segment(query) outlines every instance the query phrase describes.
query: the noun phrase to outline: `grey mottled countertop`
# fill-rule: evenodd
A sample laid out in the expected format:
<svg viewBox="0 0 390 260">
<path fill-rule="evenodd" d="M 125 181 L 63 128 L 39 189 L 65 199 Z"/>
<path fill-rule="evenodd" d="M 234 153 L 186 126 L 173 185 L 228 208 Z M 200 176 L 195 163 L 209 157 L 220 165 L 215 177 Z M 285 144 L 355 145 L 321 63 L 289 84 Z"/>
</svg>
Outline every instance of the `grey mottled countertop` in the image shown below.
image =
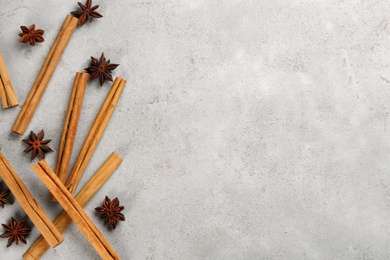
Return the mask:
<svg viewBox="0 0 390 260">
<path fill-rule="evenodd" d="M 27 131 L 44 129 L 53 149 L 57 150 L 75 73 L 88 66 L 90 56 L 98 57 L 103 51 L 112 62 L 121 64 L 112 74 L 127 79 L 127 85 L 103 137 L 96 150 L 81 182 L 80 188 L 114 150 L 125 159 L 122 165 L 84 209 L 124 259 L 390 259 L 390 130 L 388 126 L 390 107 L 390 21 L 388 1 L 325 0 L 266 1 L 204 0 L 132 1 L 95 1 L 104 17 L 75 31 Z M 77 7 L 76 1 L 52 1 L 2 0 L 0 11 L 0 47 L 20 103 L 24 102 L 65 16 Z M 32 170 L 29 156 L 23 153 L 22 137 L 11 134 L 11 127 L 21 107 L 0 111 L 0 147 L 52 220 L 60 212 L 60 206 L 48 201 L 48 192 Z M 73 223 L 64 234 L 65 242 L 45 255 L 44 259 L 100 259 L 97 254 Z M 74 162 L 95 116 L 111 85 L 106 83 L 101 89 L 96 81 L 90 83 L 87 89 L 72 160 Z M 126 222 L 119 223 L 114 233 L 109 230 L 94 212 L 94 208 L 101 204 L 105 195 L 119 198 L 125 209 Z M 33 48 L 18 42 L 19 26 L 33 24 L 45 30 L 45 42 Z M 0 259 L 19 259 L 29 246 L 21 245 L 6 248 L 6 239 L 0 239 Z M 13 207 L 0 208 L 0 223 L 6 223 L 12 215 L 24 216 L 23 211 L 16 202 Z M 28 238 L 28 245 L 32 244 L 40 233 L 34 227 Z M 47 155 L 47 161 L 54 168 L 57 152 Z"/>
</svg>

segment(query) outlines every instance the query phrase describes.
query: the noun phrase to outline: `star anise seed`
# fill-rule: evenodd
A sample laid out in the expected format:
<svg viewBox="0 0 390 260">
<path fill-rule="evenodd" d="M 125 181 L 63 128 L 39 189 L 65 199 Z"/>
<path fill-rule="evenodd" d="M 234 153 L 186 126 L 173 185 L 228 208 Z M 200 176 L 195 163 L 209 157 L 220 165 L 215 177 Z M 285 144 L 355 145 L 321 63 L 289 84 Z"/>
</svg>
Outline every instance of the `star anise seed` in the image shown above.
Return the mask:
<svg viewBox="0 0 390 260">
<path fill-rule="evenodd" d="M 85 70 L 90 74 L 90 78 L 91 80 L 96 78 L 100 78 L 99 79 L 100 86 L 102 86 L 105 80 L 113 81 L 113 79 L 111 73 L 112 69 L 113 70 L 120 65 L 118 64 L 110 64 L 110 60 L 106 60 L 106 59 L 103 52 L 99 60 L 93 57 L 91 57 L 91 62 L 90 66 L 84 69 Z"/>
<path fill-rule="evenodd" d="M 11 205 L 13 204 L 8 198 L 7 200 L 7 196 L 10 194 L 10 190 L 2 191 L 0 188 L 0 207 L 4 208 L 4 205 L 7 204 Z"/>
<path fill-rule="evenodd" d="M 19 41 L 25 43 L 29 42 L 31 44 L 29 45 L 35 46 L 36 41 L 37 42 L 40 43 L 45 41 L 43 37 L 44 31 L 44 30 L 39 29 L 35 30 L 35 24 L 32 24 L 28 29 L 26 26 L 22 26 L 20 27 L 22 31 L 23 32 L 18 35 L 21 37 Z"/>
<path fill-rule="evenodd" d="M 51 141 L 51 139 L 43 140 L 44 136 L 44 131 L 42 130 L 36 135 L 32 130 L 30 133 L 29 139 L 23 139 L 22 141 L 30 146 L 23 151 L 24 152 L 28 153 L 28 152 L 32 151 L 31 158 L 32 161 L 38 154 L 41 159 L 45 159 L 45 153 L 54 151 L 51 148 L 46 145 L 47 144 Z"/>
<path fill-rule="evenodd" d="M 124 215 L 120 212 L 124 210 L 124 206 L 119 206 L 119 202 L 118 198 L 113 199 L 112 202 L 106 195 L 102 207 L 98 207 L 94 210 L 100 214 L 101 214 L 101 218 L 105 218 L 105 223 L 107 222 L 114 230 L 116 227 L 116 225 L 118 221 L 125 221 L 125 219 Z"/>
<path fill-rule="evenodd" d="M 90 22 L 92 22 L 93 18 L 102 18 L 103 16 L 99 13 L 95 11 L 99 6 L 100 5 L 90 6 L 92 5 L 92 1 L 90 0 L 86 0 L 85 6 L 80 2 L 78 2 L 78 4 L 81 9 L 81 10 L 72 11 L 71 14 L 72 14 L 79 18 L 78 25 L 81 26 L 88 20 Z"/>
<path fill-rule="evenodd" d="M 28 228 L 24 228 L 25 223 L 27 219 L 24 219 L 19 222 L 17 222 L 12 216 L 9 225 L 3 224 L 2 225 L 2 226 L 6 232 L 0 235 L 1 238 L 8 238 L 8 240 L 7 247 L 11 246 L 14 242 L 18 245 L 19 241 L 25 244 L 27 243 L 25 236 L 32 231 Z"/>
</svg>

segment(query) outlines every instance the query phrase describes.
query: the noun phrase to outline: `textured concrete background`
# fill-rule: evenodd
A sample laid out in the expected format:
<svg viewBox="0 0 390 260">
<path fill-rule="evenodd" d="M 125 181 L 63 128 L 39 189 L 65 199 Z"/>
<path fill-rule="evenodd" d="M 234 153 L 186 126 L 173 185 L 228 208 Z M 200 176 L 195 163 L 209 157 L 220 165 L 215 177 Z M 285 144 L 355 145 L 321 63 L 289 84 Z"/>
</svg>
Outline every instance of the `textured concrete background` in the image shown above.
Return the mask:
<svg viewBox="0 0 390 260">
<path fill-rule="evenodd" d="M 95 1 L 104 17 L 77 30 L 70 42 L 28 130 L 45 130 L 47 138 L 52 138 L 51 148 L 57 149 L 75 72 L 80 71 L 88 65 L 90 56 L 99 56 L 102 50 L 112 62 L 121 64 L 113 74 L 127 79 L 128 83 L 115 112 L 82 180 L 82 186 L 114 150 L 125 159 L 123 164 L 86 207 L 86 211 L 124 259 L 390 259 L 390 229 L 390 130 L 388 126 L 390 107 L 390 6 L 387 0 L 330 0 L 258 1 L 212 0 L 126 1 Z M 0 0 L 0 46 L 18 97 L 23 103 L 65 16 L 77 6 L 75 1 L 30 1 Z M 0 110 L 0 136 L 2 151 L 9 159 L 38 200 L 53 219 L 61 207 L 48 201 L 48 192 L 32 171 L 29 156 L 21 153 L 25 146 L 19 137 L 9 133 L 19 109 Z M 64 234 L 66 241 L 45 255 L 44 259 L 100 259 L 76 226 L 72 225 Z M 95 81 L 90 83 L 87 90 L 72 162 L 74 162 L 92 122 L 111 85 L 106 83 L 101 89 Z M 107 229 L 92 210 L 102 202 L 104 195 L 117 196 L 125 207 L 126 222 L 120 223 L 114 233 Z M 19 26 L 33 24 L 45 30 L 46 42 L 33 48 L 18 42 Z M 29 246 L 6 247 L 6 240 L 0 240 L 0 259 L 19 259 Z M 6 223 L 12 215 L 25 216 L 18 203 L 0 210 L 0 223 Z M 30 246 L 39 233 L 35 227 L 27 239 Z M 54 167 L 57 153 L 47 155 L 48 162 Z"/>
</svg>

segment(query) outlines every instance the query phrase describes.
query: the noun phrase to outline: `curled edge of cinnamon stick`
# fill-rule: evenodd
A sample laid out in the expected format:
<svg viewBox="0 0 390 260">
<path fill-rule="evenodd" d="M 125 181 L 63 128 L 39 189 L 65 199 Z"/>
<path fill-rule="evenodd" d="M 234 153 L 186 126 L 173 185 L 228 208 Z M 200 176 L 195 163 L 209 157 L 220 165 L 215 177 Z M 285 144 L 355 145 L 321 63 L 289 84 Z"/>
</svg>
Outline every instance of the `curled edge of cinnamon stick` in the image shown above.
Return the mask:
<svg viewBox="0 0 390 260">
<path fill-rule="evenodd" d="M 89 78 L 89 74 L 82 72 L 77 72 L 75 78 L 72 91 L 71 96 L 69 100 L 67 114 L 64 123 L 62 135 L 60 142 L 55 172 L 62 183 L 65 183 L 68 171 L 69 171 L 70 161 L 77 132 L 80 114 L 84 97 L 85 91 Z M 53 196 L 51 196 L 51 200 L 55 200 Z"/>
<path fill-rule="evenodd" d="M 1 98 L 3 108 L 6 109 L 14 107 L 19 105 L 19 103 L 14 90 L 9 76 L 7 71 L 3 57 L 1 51 L 0 54 L 0 100 Z"/>
<path fill-rule="evenodd" d="M 116 153 L 112 153 L 108 159 L 105 162 L 93 176 L 79 193 L 75 197 L 76 201 L 83 207 L 87 204 L 100 188 L 108 179 L 119 166 L 122 162 L 122 158 L 118 155 Z M 37 260 L 41 258 L 50 247 L 44 238 L 40 236 L 31 247 L 27 250 L 23 256 L 23 260 Z M 72 223 L 72 220 L 64 210 L 53 222 L 60 232 L 64 232 L 68 226 Z"/>
<path fill-rule="evenodd" d="M 53 195 L 79 228 L 84 235 L 100 256 L 104 259 L 120 259 L 119 255 L 114 250 L 107 240 L 88 216 L 80 205 L 61 182 L 45 160 L 41 160 L 36 164 L 32 166 L 32 168 L 41 180 Z"/>
<path fill-rule="evenodd" d="M 34 224 L 41 233 L 46 240 L 50 247 L 55 247 L 61 243 L 64 239 L 60 231 L 58 230 L 37 201 L 34 198 L 30 192 L 10 164 L 6 159 L 0 151 L 0 175 L 9 188 L 16 199 Z"/>
<path fill-rule="evenodd" d="M 20 135 L 23 135 L 35 112 L 43 95 L 45 90 L 64 51 L 73 33 L 77 26 L 78 19 L 70 15 L 68 15 L 63 23 L 61 28 L 41 68 L 25 102 L 12 128 L 13 132 Z"/>
<path fill-rule="evenodd" d="M 87 166 L 101 138 L 114 110 L 122 92 L 126 83 L 125 79 L 117 77 L 114 82 L 91 128 L 85 140 L 81 150 L 79 154 L 67 181 L 65 185 L 72 195 L 76 189 Z"/>
</svg>

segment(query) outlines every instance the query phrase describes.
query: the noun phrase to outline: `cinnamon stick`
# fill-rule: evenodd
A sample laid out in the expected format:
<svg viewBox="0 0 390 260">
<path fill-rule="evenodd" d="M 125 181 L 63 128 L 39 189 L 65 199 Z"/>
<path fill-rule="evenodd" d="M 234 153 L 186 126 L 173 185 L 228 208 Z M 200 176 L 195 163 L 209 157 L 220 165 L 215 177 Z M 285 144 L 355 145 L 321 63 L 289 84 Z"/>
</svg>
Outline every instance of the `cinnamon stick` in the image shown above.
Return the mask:
<svg viewBox="0 0 390 260">
<path fill-rule="evenodd" d="M 89 73 L 77 72 L 76 75 L 70 99 L 69 101 L 67 113 L 60 142 L 55 172 L 62 183 L 65 183 L 67 175 L 69 168 L 73 147 L 76 136 L 80 114 L 86 87 L 89 77 Z M 51 199 L 54 200 L 53 196 Z"/>
<path fill-rule="evenodd" d="M 61 182 L 45 160 L 41 160 L 31 168 L 33 169 L 41 180 L 61 205 L 85 236 L 98 253 L 103 259 L 120 259 L 119 255 L 115 251 L 103 235 L 88 216 L 80 205 Z"/>
<path fill-rule="evenodd" d="M 115 153 L 112 153 L 110 156 L 83 188 L 76 196 L 75 199 L 81 207 L 84 207 L 118 167 L 122 161 L 121 157 Z M 23 256 L 23 260 L 37 260 L 41 258 L 50 247 L 44 238 L 41 235 L 30 248 L 26 252 Z M 60 232 L 64 232 L 69 225 L 71 224 L 72 220 L 64 210 L 53 222 Z"/>
<path fill-rule="evenodd" d="M 1 52 L 0 53 L 0 96 L 2 103 L 4 109 L 6 109 L 14 107 L 18 105 L 19 104 L 8 74 Z"/>
<path fill-rule="evenodd" d="M 39 103 L 50 80 L 66 46 L 72 35 L 78 23 L 78 19 L 69 15 L 68 15 L 65 20 L 54 42 L 52 47 L 49 52 L 36 79 L 24 104 L 13 126 L 12 131 L 20 135 L 23 135 L 27 127 L 30 122 Z"/>
<path fill-rule="evenodd" d="M 90 130 L 88 135 L 85 140 L 81 150 L 74 166 L 65 185 L 71 194 L 73 194 L 78 185 L 80 180 L 99 141 L 102 136 L 122 92 L 126 82 L 123 78 L 117 77 L 114 82 L 112 87 L 107 96 Z"/>
<path fill-rule="evenodd" d="M 38 202 L 34 198 L 29 191 L 18 175 L 4 156 L 0 151 L 0 175 L 11 191 L 14 196 L 31 220 L 51 247 L 55 247 L 63 241 L 63 238 L 60 232 L 51 221 Z"/>
</svg>

